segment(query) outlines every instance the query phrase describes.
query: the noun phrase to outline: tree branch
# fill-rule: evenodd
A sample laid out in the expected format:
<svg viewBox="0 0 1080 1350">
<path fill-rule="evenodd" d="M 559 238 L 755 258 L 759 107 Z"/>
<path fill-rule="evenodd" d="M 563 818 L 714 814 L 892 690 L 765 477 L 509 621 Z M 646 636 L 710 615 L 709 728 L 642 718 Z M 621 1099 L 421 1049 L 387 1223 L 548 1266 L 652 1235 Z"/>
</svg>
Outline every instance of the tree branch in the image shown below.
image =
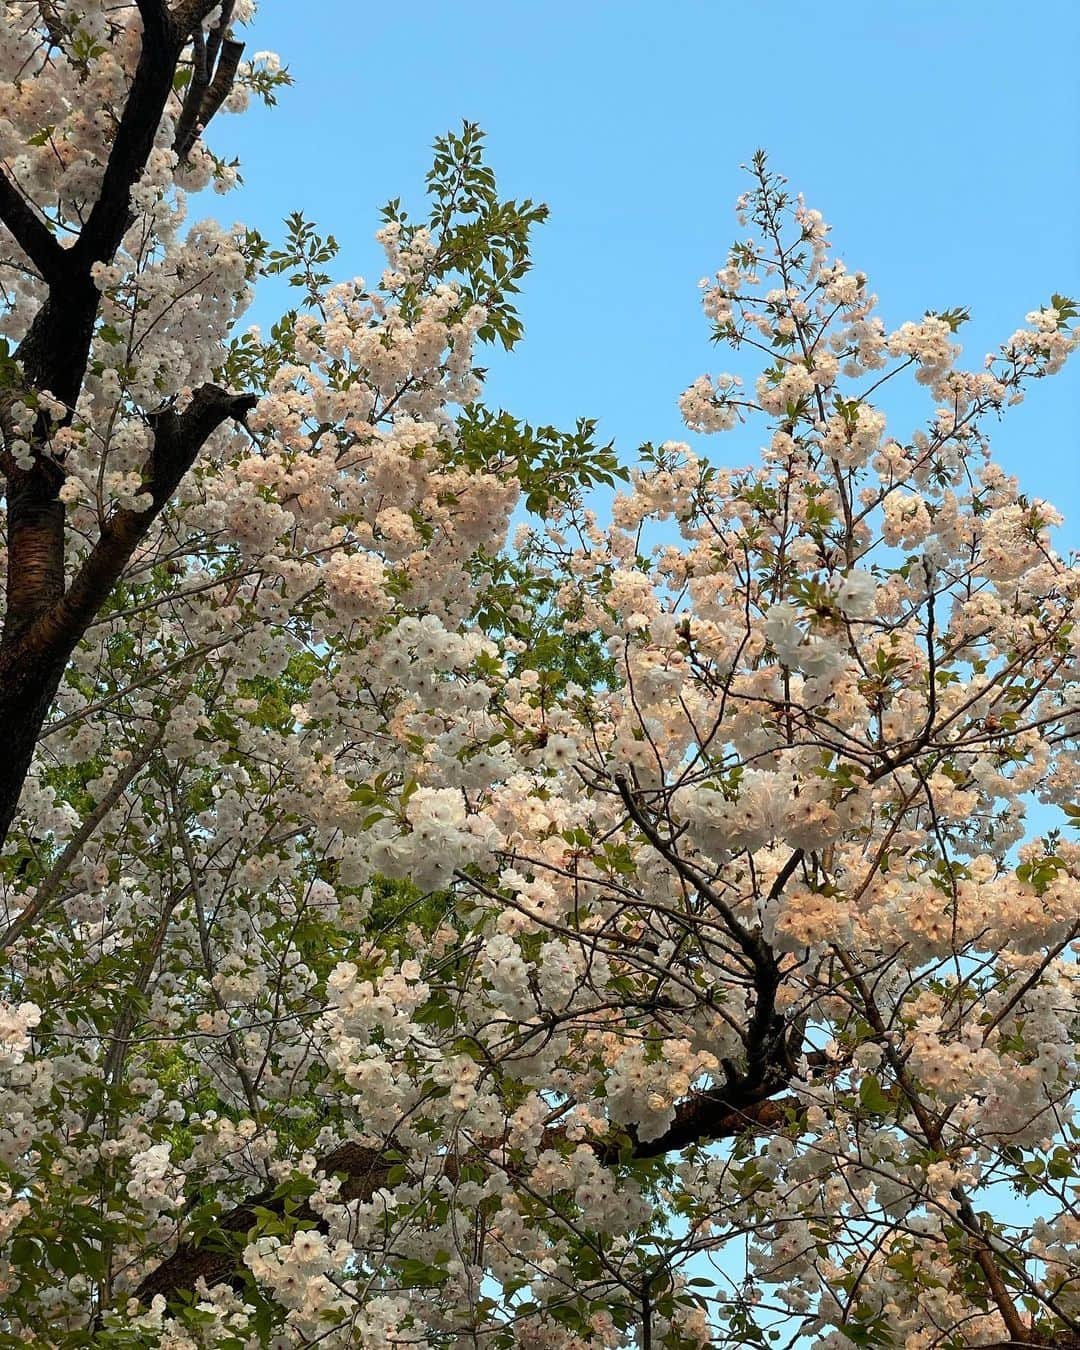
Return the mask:
<svg viewBox="0 0 1080 1350">
<path fill-rule="evenodd" d="M 671 839 L 666 839 L 638 802 L 627 778 L 616 774 L 614 782 L 628 814 L 654 849 L 668 862 L 678 875 L 719 913 L 727 929 L 745 954 L 753 971 L 755 1006 L 746 1034 L 747 1070 L 741 1076 L 725 1063 L 729 1075 L 728 1094 L 739 1094 L 740 1100 L 755 1101 L 768 1093 L 761 1090 L 768 1085 L 773 1091 L 788 1078 L 786 1062 L 789 1053 L 784 1043 L 785 1020 L 776 1012 L 776 997 L 781 977 L 775 954 L 759 932 L 747 930 L 703 873 L 679 854 Z M 777 875 L 767 896 L 770 901 L 778 899 L 805 856 L 802 849 L 794 849 Z"/>
<path fill-rule="evenodd" d="M 47 909 L 53 900 L 69 867 L 102 821 L 119 801 L 135 777 L 150 760 L 162 738 L 163 732 L 159 728 L 130 760 L 81 826 L 72 836 L 45 878 L 37 888 L 33 899 L 14 918 L 0 937 L 0 951 L 4 951 L 22 936 L 28 929 Z"/>
<path fill-rule="evenodd" d="M 66 593 L 31 625 L 6 653 L 0 653 L 0 680 L 14 662 L 66 660 L 87 625 L 100 610 L 132 554 L 181 481 L 209 436 L 229 418 L 242 420 L 258 400 L 254 394 L 235 394 L 210 383 L 197 390 L 185 412 L 178 414 L 170 406 L 150 416 L 149 421 L 156 437 L 143 487 L 153 502 L 145 511 L 119 510 L 108 519 L 98 540 L 71 583 Z"/>
<path fill-rule="evenodd" d="M 184 1289 L 192 1289 L 200 1278 L 212 1285 L 234 1278 L 241 1267 L 240 1253 L 233 1245 L 220 1243 L 221 1237 L 246 1235 L 257 1223 L 259 1210 L 284 1215 L 284 1201 L 276 1197 L 271 1187 L 221 1215 L 215 1226 L 216 1249 L 203 1246 L 197 1241 L 182 1241 L 171 1255 L 142 1280 L 135 1295 L 147 1304 L 158 1294 L 168 1296 Z M 358 1199 L 366 1203 L 387 1181 L 393 1162 L 381 1151 L 348 1142 L 318 1160 L 316 1170 L 326 1175 L 342 1177 L 340 1194 L 343 1201 Z M 323 1223 L 305 1203 L 293 1212 L 298 1224 Z"/>
<path fill-rule="evenodd" d="M 733 1093 L 718 1090 L 698 1093 L 677 1106 L 673 1124 L 658 1139 L 639 1141 L 635 1138 L 631 1157 L 642 1160 L 654 1158 L 701 1143 L 713 1142 L 746 1134 L 771 1134 L 785 1124 L 792 1112 L 799 1113 L 802 1109 L 797 1097 L 762 1099 L 742 1105 L 732 1100 Z M 596 1146 L 601 1160 L 609 1163 L 615 1160 L 610 1154 L 606 1155 Z"/>
<path fill-rule="evenodd" d="M 220 0 L 181 0 L 171 12 L 171 19 L 175 29 L 186 36 L 193 32 L 194 28 L 217 6 Z"/>
<path fill-rule="evenodd" d="M 198 1240 L 183 1240 L 171 1255 L 142 1280 L 135 1293 L 145 1303 L 158 1294 L 168 1296 L 193 1287 L 200 1278 L 213 1285 L 236 1277 L 242 1265 L 238 1249 L 222 1249 L 222 1235 L 246 1235 L 258 1222 L 258 1209 L 283 1216 L 286 1203 L 269 1189 L 220 1216 L 211 1246 L 202 1246 Z M 742 1110 L 735 1109 L 718 1093 L 698 1093 L 680 1106 L 673 1125 L 658 1140 L 638 1141 L 632 1133 L 631 1158 L 651 1159 L 698 1142 L 709 1142 L 748 1133 L 772 1133 L 786 1122 L 791 1111 L 801 1109 L 795 1097 L 760 1103 Z M 359 1199 L 366 1202 L 386 1184 L 392 1167 L 400 1165 L 400 1154 L 347 1143 L 316 1161 L 317 1172 L 341 1177 L 341 1201 Z M 614 1165 L 623 1156 L 619 1147 L 596 1140 L 589 1145 L 603 1164 Z M 326 1229 L 325 1221 L 304 1204 L 294 1212 L 295 1223 Z M 459 1155 L 447 1154 L 440 1160 L 443 1174 L 452 1177 L 458 1171 Z M 546 1130 L 542 1147 L 553 1148 L 566 1139 L 562 1129 Z"/>
<path fill-rule="evenodd" d="M 199 122 L 204 129 L 219 110 L 232 88 L 245 44 L 235 39 L 223 39 L 220 55 L 214 77 L 207 91 L 200 111 Z"/>
<path fill-rule="evenodd" d="M 14 587 L 27 612 L 15 628 L 9 608 L 0 653 L 0 723 L 10 730 L 6 755 L 0 762 L 0 843 L 6 838 L 42 726 L 72 651 L 107 599 L 130 558 L 196 458 L 207 438 L 229 418 L 242 419 L 258 400 L 252 394 L 234 394 L 210 383 L 198 389 L 183 414 L 168 406 L 148 419 L 156 436 L 143 486 L 152 504 L 144 511 L 118 510 L 107 520 L 98 540 L 65 592 L 56 559 L 63 559 L 63 505 L 54 496 L 43 503 L 21 501 L 16 523 L 9 505 L 9 601 Z M 40 557 L 42 579 L 35 594 L 24 597 L 19 589 L 28 574 L 25 567 Z M 32 485 L 41 483 L 41 473 L 31 476 Z M 17 531 L 21 553 L 15 549 Z"/>
<path fill-rule="evenodd" d="M 189 30 L 178 30 L 162 0 L 136 0 L 143 23 L 143 36 L 139 59 L 102 180 L 99 195 L 72 251 L 87 270 L 95 261 L 108 261 L 115 253 L 129 224 L 131 189 L 145 167 L 172 88 L 173 74 Z"/>
<path fill-rule="evenodd" d="M 220 108 L 232 88 L 245 45 L 227 35 L 233 8 L 232 0 L 224 0 L 220 20 L 206 39 L 202 37 L 201 27 L 197 25 L 194 30 L 195 53 L 190 81 L 177 124 L 173 147 L 181 163 L 185 160 L 197 140 Z"/>
<path fill-rule="evenodd" d="M 0 166 L 0 219 L 47 283 L 51 285 L 62 283 L 69 265 L 68 252 L 62 248 L 43 221 Z"/>
</svg>

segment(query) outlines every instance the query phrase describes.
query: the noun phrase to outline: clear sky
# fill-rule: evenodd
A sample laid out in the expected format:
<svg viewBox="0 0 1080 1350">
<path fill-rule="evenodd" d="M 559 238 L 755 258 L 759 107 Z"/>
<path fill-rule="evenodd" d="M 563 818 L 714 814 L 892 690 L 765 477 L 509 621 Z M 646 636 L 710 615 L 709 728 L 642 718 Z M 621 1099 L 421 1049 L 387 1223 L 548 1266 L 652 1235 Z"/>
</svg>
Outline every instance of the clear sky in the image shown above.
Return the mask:
<svg viewBox="0 0 1080 1350">
<path fill-rule="evenodd" d="M 967 304 L 975 317 L 961 334 L 972 365 L 1054 292 L 1080 293 L 1080 85 L 1075 76 L 1080 10 L 1074 0 L 841 0 L 819 5 L 787 0 L 435 0 L 374 4 L 358 0 L 263 0 L 248 47 L 278 51 L 296 79 L 275 110 L 218 120 L 214 148 L 241 157 L 246 186 L 211 210 L 236 214 L 276 238 L 281 217 L 298 207 L 341 241 L 340 273 L 378 278 L 382 258 L 372 239 L 378 207 L 392 195 L 420 205 L 432 138 L 467 117 L 489 132 L 489 156 L 504 191 L 547 201 L 553 216 L 536 240 L 535 266 L 522 295 L 527 338 L 507 361 L 493 360 L 488 399 L 529 420 L 571 424 L 578 415 L 594 416 L 628 462 L 640 441 L 683 437 L 675 399 L 694 376 L 724 368 L 724 354 L 710 345 L 695 283 L 722 264 L 737 229 L 732 206 L 745 181 L 739 169 L 758 145 L 832 225 L 839 256 L 870 275 L 889 326 L 934 309 Z M 1037 386 L 998 432 L 996 453 L 1030 494 L 1051 498 L 1070 518 L 1058 545 L 1080 548 L 1080 355 L 1074 368 Z M 746 429 L 708 440 L 708 451 L 729 464 L 750 462 L 758 449 L 758 432 Z M 254 318 L 274 317 L 264 301 Z M 890 428 L 905 437 L 916 422 Z"/>
</svg>

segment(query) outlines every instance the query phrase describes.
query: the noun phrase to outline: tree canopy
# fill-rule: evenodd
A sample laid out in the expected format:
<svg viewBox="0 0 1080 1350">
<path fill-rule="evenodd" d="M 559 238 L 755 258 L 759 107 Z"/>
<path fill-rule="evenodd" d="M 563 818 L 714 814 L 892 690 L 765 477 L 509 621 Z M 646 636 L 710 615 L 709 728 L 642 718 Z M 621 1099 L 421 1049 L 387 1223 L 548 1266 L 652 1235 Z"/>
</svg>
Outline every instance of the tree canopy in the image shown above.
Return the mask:
<svg viewBox="0 0 1080 1350">
<path fill-rule="evenodd" d="M 8 1 L 0 31 L 0 420 L 6 596 L 0 645 L 0 946 L 0 1346 L 596 1348 L 1080 1346 L 1077 1083 L 1080 767 L 1080 567 L 1053 549 L 1059 514 L 993 463 L 990 426 L 1077 347 L 1074 302 L 1053 295 L 976 371 L 960 366 L 961 308 L 885 327 L 867 277 L 836 257 L 826 222 L 757 154 L 737 209 L 742 233 L 702 296 L 712 336 L 745 373 L 695 378 L 680 400 L 691 433 L 739 430 L 753 463 L 733 469 L 680 441 L 619 460 L 586 418 L 570 429 L 528 425 L 483 401 L 483 349 L 521 337 L 516 297 L 545 207 L 502 197 L 471 123 L 437 141 L 423 208 L 390 201 L 377 232 L 387 260 L 378 283 L 343 279 L 336 241 L 298 210 L 280 238 L 199 217 L 202 190 L 237 180 L 212 147 L 214 117 L 289 80 L 275 56 L 243 57 L 252 0 Z M 241 327 L 256 281 L 282 276 L 297 300 L 267 332 Z M 890 429 L 884 409 L 895 380 L 926 390 L 928 421 Z"/>
</svg>

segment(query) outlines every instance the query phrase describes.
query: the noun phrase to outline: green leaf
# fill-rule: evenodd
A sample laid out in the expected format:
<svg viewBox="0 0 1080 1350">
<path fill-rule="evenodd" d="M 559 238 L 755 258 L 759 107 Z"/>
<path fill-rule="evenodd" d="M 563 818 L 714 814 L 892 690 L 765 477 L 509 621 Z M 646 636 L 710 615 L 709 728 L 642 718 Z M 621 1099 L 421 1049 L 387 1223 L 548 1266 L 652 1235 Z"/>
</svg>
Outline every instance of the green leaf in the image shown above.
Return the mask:
<svg viewBox="0 0 1080 1350">
<path fill-rule="evenodd" d="M 891 1114 L 894 1109 L 894 1103 L 885 1093 L 878 1078 L 871 1074 L 866 1074 L 861 1081 L 859 1089 L 859 1099 L 862 1106 L 871 1113 L 881 1115 Z"/>
</svg>

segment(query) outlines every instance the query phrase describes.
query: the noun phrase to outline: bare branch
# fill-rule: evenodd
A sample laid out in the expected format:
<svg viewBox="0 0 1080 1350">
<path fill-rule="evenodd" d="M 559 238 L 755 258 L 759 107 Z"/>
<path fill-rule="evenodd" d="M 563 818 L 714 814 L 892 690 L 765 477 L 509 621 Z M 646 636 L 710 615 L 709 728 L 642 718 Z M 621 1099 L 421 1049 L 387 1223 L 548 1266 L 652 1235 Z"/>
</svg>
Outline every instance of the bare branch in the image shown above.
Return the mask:
<svg viewBox="0 0 1080 1350">
<path fill-rule="evenodd" d="M 224 0 L 220 19 L 208 36 L 204 37 L 200 24 L 196 25 L 192 34 L 194 52 L 191 78 L 177 124 L 173 147 L 181 163 L 187 157 L 195 143 L 220 108 L 232 88 L 245 45 L 229 36 L 228 30 L 233 8 L 232 0 Z"/>
<path fill-rule="evenodd" d="M 223 104 L 232 88 L 244 48 L 244 43 L 230 38 L 223 41 L 217 68 L 201 108 L 199 120 L 204 129 Z"/>
</svg>

